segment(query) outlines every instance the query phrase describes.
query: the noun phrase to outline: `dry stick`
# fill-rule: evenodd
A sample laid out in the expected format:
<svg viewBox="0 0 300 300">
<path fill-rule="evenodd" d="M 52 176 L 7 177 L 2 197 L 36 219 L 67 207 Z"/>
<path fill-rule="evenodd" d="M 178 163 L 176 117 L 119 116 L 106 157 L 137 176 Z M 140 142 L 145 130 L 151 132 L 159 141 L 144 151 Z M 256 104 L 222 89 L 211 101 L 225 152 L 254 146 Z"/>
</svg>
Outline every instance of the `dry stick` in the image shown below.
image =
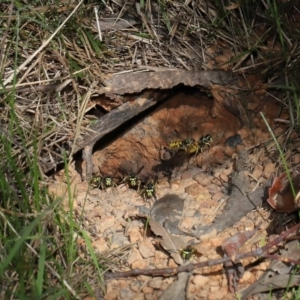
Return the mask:
<svg viewBox="0 0 300 300">
<path fill-rule="evenodd" d="M 228 257 L 192 264 L 180 266 L 176 268 L 151 269 L 135 269 L 130 271 L 114 273 L 109 273 L 105 274 L 105 279 L 110 279 L 124 277 L 143 275 L 161 276 L 164 275 L 173 275 L 177 274 L 181 272 L 190 272 L 196 269 L 201 268 L 208 266 L 212 266 L 225 263 L 225 262 L 232 261 L 232 258 Z M 239 260 L 247 257 L 256 256 L 264 257 L 263 253 L 269 250 L 273 247 L 287 239 L 288 236 L 295 231 L 300 228 L 300 223 L 293 227 L 283 233 L 278 237 L 261 248 L 257 248 L 256 250 L 240 254 L 234 257 L 235 260 Z M 300 261 L 292 261 L 295 263 L 300 264 Z"/>
<path fill-rule="evenodd" d="M 71 13 L 65 20 L 55 31 L 49 38 L 49 39 L 42 43 L 42 44 L 32 55 L 27 58 L 23 64 L 16 69 L 4 82 L 3 85 L 5 86 L 13 80 L 14 76 L 15 76 L 23 69 L 24 69 L 27 64 L 30 63 L 33 58 L 42 50 L 46 47 L 58 32 L 65 24 L 75 12 L 79 7 L 82 4 L 83 0 L 81 0 Z"/>
</svg>

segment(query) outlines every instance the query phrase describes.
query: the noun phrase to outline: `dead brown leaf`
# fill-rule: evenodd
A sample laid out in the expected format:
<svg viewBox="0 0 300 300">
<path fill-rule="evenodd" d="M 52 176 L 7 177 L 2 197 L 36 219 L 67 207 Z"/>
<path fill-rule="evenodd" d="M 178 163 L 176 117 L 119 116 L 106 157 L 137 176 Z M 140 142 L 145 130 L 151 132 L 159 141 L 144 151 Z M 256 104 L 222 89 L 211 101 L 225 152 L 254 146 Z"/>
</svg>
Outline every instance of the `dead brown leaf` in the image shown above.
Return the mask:
<svg viewBox="0 0 300 300">
<path fill-rule="evenodd" d="M 149 220 L 149 224 L 154 234 L 162 237 L 162 241 L 160 243 L 163 248 L 168 252 L 170 253 L 170 254 L 177 264 L 181 265 L 183 264 L 183 260 L 180 254 L 180 251 L 186 247 L 187 245 L 183 240 L 175 236 L 174 236 L 167 231 L 166 228 L 156 221 L 154 219 L 150 218 Z"/>
</svg>

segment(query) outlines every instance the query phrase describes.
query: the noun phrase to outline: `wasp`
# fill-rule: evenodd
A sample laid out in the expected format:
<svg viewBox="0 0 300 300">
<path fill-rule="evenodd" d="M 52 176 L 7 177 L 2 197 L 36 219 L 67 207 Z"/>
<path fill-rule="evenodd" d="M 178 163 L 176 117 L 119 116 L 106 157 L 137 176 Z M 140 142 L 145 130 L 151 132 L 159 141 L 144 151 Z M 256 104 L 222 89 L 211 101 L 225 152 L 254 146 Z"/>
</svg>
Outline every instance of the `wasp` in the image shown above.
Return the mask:
<svg viewBox="0 0 300 300">
<path fill-rule="evenodd" d="M 105 189 L 111 187 L 116 187 L 117 185 L 114 180 L 112 176 L 104 176 L 106 177 L 102 178 L 102 189 Z"/>
<path fill-rule="evenodd" d="M 202 152 L 202 148 L 200 144 L 198 142 L 194 141 L 186 148 L 186 153 L 189 155 L 195 154 L 196 155 L 199 153 L 197 152 Z"/>
<path fill-rule="evenodd" d="M 94 188 L 101 188 L 102 179 L 101 176 L 97 175 L 93 177 L 92 177 L 90 181 L 90 186 Z"/>
<path fill-rule="evenodd" d="M 113 177 L 112 176 L 108 176 L 102 177 L 100 175 L 96 175 L 91 179 L 90 184 L 93 188 L 96 188 L 104 190 L 107 188 L 114 187 L 118 186 L 117 185 L 114 181 Z"/>
<path fill-rule="evenodd" d="M 156 188 L 157 178 L 153 179 L 150 179 L 146 182 L 141 191 L 140 194 L 143 198 L 145 200 L 153 197 L 155 200 L 155 201 L 157 200 L 156 193 Z"/>
<path fill-rule="evenodd" d="M 208 134 L 200 138 L 199 143 L 199 144 L 202 148 L 206 146 L 204 145 L 206 145 L 210 147 L 211 146 L 210 142 L 211 143 L 213 142 L 212 138 L 210 134 Z"/>
<path fill-rule="evenodd" d="M 191 246 L 190 245 L 180 251 L 180 254 L 183 259 L 187 261 L 191 259 L 195 252 L 195 249 Z"/>
<path fill-rule="evenodd" d="M 194 143 L 195 143 L 195 140 L 191 138 L 186 138 L 188 139 L 180 140 L 176 140 L 169 143 L 169 147 L 173 149 L 183 150 L 187 153 L 190 146 Z"/>
<path fill-rule="evenodd" d="M 193 138 L 188 138 L 182 141 L 183 145 L 185 148 L 189 147 L 196 142 L 195 141 Z"/>
<path fill-rule="evenodd" d="M 169 144 L 169 147 L 173 149 L 183 149 L 184 146 L 183 141 L 177 140 L 173 140 L 175 141 L 171 141 Z"/>
<path fill-rule="evenodd" d="M 188 245 L 188 246 L 180 251 L 180 254 L 183 259 L 187 261 L 189 260 L 193 257 L 200 257 L 203 255 L 199 252 L 198 252 L 196 248 L 192 245 Z"/>
<path fill-rule="evenodd" d="M 131 172 L 126 176 L 124 177 L 121 183 L 125 183 L 128 187 L 137 190 L 138 192 L 140 191 L 140 187 L 142 182 L 141 181 L 138 177 L 138 174 L 143 170 L 144 166 L 143 166 L 135 173 L 136 172 Z"/>
<path fill-rule="evenodd" d="M 211 146 L 212 138 L 210 134 L 208 134 L 200 138 L 198 142 L 194 139 L 193 138 L 189 138 L 182 140 L 176 140 L 169 143 L 169 147 L 174 149 L 183 150 L 185 151 L 186 155 L 191 155 L 195 154 L 196 157 L 199 152 L 203 152 L 203 148 L 206 146 Z"/>
</svg>

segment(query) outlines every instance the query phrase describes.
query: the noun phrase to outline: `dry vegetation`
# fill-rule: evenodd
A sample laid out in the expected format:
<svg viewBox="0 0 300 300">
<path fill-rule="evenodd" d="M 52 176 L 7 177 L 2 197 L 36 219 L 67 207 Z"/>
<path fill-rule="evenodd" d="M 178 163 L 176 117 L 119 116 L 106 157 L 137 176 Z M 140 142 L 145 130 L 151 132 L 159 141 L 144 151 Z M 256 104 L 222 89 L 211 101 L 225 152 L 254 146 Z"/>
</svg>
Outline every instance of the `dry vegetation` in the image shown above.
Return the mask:
<svg viewBox="0 0 300 300">
<path fill-rule="evenodd" d="M 1 172 L 0 176 L 1 230 L 0 256 L 1 298 L 6 299 L 70 299 L 93 295 L 98 299 L 105 290 L 102 272 L 109 266 L 111 258 L 96 257 L 87 234 L 73 219 L 73 211 L 66 213 L 59 207 L 60 199 L 54 200 L 46 193 L 45 183 L 50 179 L 42 171 L 50 169 L 54 172 L 68 163 L 72 158 L 76 138 L 85 134 L 89 125 L 104 111 L 108 112 L 119 106 L 118 101 L 112 101 L 99 108 L 94 102 L 106 78 L 119 72 L 171 69 L 200 70 L 221 69 L 248 75 L 247 80 L 255 77 L 256 87 L 249 80 L 249 89 L 245 91 L 251 99 L 252 92 L 259 88 L 280 103 L 289 116 L 286 121 L 289 127 L 282 144 L 287 145 L 291 132 L 299 128 L 300 7 L 296 1 L 246 1 L 239 3 L 227 1 L 149 1 L 74 1 L 70 0 L 58 1 L 34 1 L 0 1 L 0 120 L 0 144 Z M 68 194 L 71 204 L 72 192 L 69 188 Z M 81 248 L 83 241 L 86 246 Z"/>
</svg>

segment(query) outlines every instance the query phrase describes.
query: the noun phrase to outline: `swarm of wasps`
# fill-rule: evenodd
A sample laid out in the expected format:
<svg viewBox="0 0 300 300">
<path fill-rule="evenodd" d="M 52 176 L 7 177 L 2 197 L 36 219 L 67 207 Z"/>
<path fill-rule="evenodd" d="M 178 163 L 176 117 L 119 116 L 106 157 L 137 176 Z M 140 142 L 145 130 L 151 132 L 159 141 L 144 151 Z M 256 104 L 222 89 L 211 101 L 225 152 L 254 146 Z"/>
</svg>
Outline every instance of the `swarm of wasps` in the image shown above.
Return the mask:
<svg viewBox="0 0 300 300">
<path fill-rule="evenodd" d="M 145 200 L 153 198 L 157 201 L 156 192 L 157 176 L 151 177 L 143 180 L 138 176 L 144 167 L 143 165 L 137 172 L 131 172 L 122 179 L 117 184 L 113 176 L 107 176 L 103 177 L 99 175 L 94 176 L 90 181 L 90 186 L 93 188 L 97 188 L 102 190 L 106 190 L 108 188 L 112 188 L 117 187 L 118 184 L 125 184 L 128 188 L 136 190 L 142 197 Z"/>
<path fill-rule="evenodd" d="M 198 153 L 202 153 L 204 148 L 207 146 L 210 147 L 213 140 L 210 134 L 207 134 L 199 139 L 199 141 L 196 141 L 196 140 L 192 138 L 188 138 L 183 140 L 176 140 L 169 143 L 169 147 L 172 149 L 177 150 L 184 150 L 186 154 L 186 155 L 190 156 L 191 155 L 195 155 L 195 157 Z"/>
<path fill-rule="evenodd" d="M 102 190 L 106 190 L 108 188 L 114 188 L 121 184 L 125 184 L 128 188 L 136 190 L 143 198 L 144 200 L 148 199 L 153 198 L 157 200 L 156 194 L 157 176 L 151 176 L 143 180 L 139 175 L 142 170 L 143 170 L 144 166 L 140 167 L 136 172 L 131 171 L 129 172 L 126 170 L 131 169 L 138 169 L 126 163 L 126 167 L 123 165 L 121 173 L 125 174 L 123 178 L 116 183 L 114 176 L 107 176 L 95 175 L 90 181 L 90 186 L 93 188 L 97 188 Z M 212 142 L 212 138 L 210 134 L 207 134 L 199 139 L 199 142 L 192 138 L 187 138 L 183 140 L 176 140 L 169 143 L 169 148 L 176 150 L 183 150 L 188 156 L 197 154 L 203 152 L 203 150 L 206 146 L 210 147 Z"/>
</svg>

